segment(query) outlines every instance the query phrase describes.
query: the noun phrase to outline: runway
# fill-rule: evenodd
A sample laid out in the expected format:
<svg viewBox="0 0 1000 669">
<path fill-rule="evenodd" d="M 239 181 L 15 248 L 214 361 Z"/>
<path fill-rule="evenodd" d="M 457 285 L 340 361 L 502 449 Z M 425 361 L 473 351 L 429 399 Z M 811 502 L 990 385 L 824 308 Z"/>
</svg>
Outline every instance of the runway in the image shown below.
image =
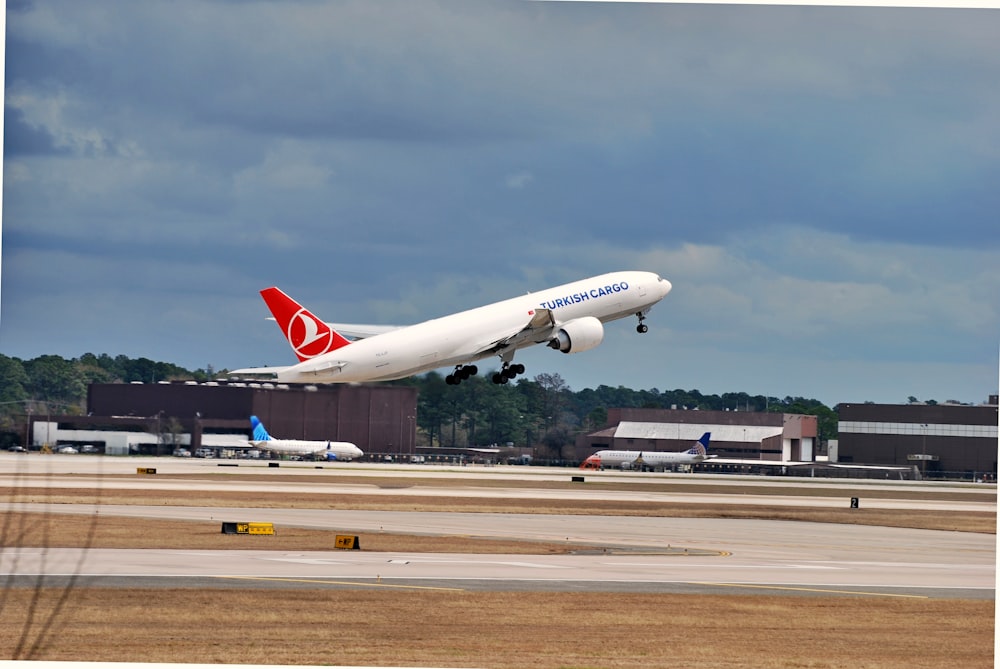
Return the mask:
<svg viewBox="0 0 1000 669">
<path fill-rule="evenodd" d="M 0 454 L 0 489 L 62 488 L 67 489 L 198 491 L 223 490 L 246 493 L 251 502 L 254 493 L 289 493 L 343 495 L 359 494 L 391 496 L 585 500 L 598 498 L 611 501 L 692 503 L 720 505 L 759 505 L 846 508 L 852 496 L 860 496 L 864 508 L 996 513 L 996 485 L 825 479 L 659 473 L 586 472 L 576 469 L 541 467 L 469 467 L 356 463 L 262 462 L 140 457 L 120 458 L 55 455 L 40 458 Z M 575 478 L 603 486 L 596 491 L 584 482 L 573 489 L 555 487 L 547 484 L 564 484 Z M 462 479 L 463 485 L 438 486 L 427 480 Z M 161 476 L 135 477 L 138 468 L 155 468 Z M 683 484 L 684 492 L 657 490 L 656 486 Z M 731 488 L 727 493 L 698 492 L 698 487 Z M 163 476 L 216 476 L 213 480 L 167 478 Z M 370 479 L 370 483 L 343 483 L 344 475 L 356 481 Z M 748 493 L 747 488 L 770 490 L 769 494 Z M 498 481 L 512 482 L 509 487 L 497 486 Z M 808 488 L 809 495 L 798 494 Z M 383 482 L 391 477 L 391 486 Z"/>
<path fill-rule="evenodd" d="M 124 585 L 149 584 L 178 587 L 209 583 L 214 587 L 340 587 L 675 592 L 764 592 L 776 594 L 833 594 L 890 597 L 951 597 L 989 599 L 995 596 L 996 536 L 983 534 L 785 521 L 649 517 L 290 509 L 201 507 L 23 503 L 9 497 L 0 510 L 112 515 L 221 522 L 273 522 L 279 534 L 282 527 L 301 527 L 360 534 L 396 533 L 532 540 L 591 546 L 589 550 L 567 555 L 462 555 L 439 553 L 404 554 L 337 550 L 294 553 L 259 549 L 269 537 L 233 537 L 234 550 L 216 551 L 4 548 L 0 553 L 0 579 L 7 583 L 58 583 L 72 577 L 80 584 Z M 30 491 L 37 479 L 0 469 L 0 485 Z M 73 481 L 51 471 L 43 480 L 51 487 L 64 487 Z M 230 482 L 198 481 L 198 489 L 233 489 Z M 135 480 L 104 478 L 105 488 L 135 484 Z M 734 495 L 721 495 L 727 504 L 747 503 L 734 485 Z M 469 490 L 441 487 L 434 495 L 467 495 Z M 502 488 L 489 490 L 494 497 L 512 489 L 523 495 L 537 489 Z M 167 485 L 168 481 L 145 477 L 140 485 Z M 883 503 L 905 503 L 919 509 L 919 501 L 884 499 Z M 949 503 L 990 507 L 986 501 Z M 817 497 L 788 502 L 815 504 Z"/>
<path fill-rule="evenodd" d="M 84 577 L 107 584 L 133 584 L 138 580 L 185 588 L 194 579 L 239 581 L 245 586 L 286 585 L 293 581 L 323 586 L 442 587 L 461 589 L 548 589 L 679 592 L 757 591 L 923 597 L 992 598 L 994 592 L 995 554 L 993 537 L 957 533 L 772 521 L 542 516 L 381 512 L 312 512 L 288 510 L 176 509 L 135 509 L 136 516 L 253 519 L 284 524 L 317 527 L 353 527 L 359 532 L 419 532 L 493 537 L 510 536 L 595 543 L 594 553 L 563 555 L 476 555 L 369 553 L 364 551 L 288 552 L 249 549 L 268 537 L 233 537 L 241 549 L 221 551 L 66 549 L 5 549 L 0 555 L 0 572 L 6 576 Z"/>
</svg>

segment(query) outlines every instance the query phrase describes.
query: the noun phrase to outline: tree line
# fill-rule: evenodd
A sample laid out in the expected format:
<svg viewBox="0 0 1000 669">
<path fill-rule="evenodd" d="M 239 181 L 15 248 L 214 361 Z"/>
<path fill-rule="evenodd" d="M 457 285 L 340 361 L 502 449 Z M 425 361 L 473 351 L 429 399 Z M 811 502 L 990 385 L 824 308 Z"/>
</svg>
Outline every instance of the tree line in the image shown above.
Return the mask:
<svg viewBox="0 0 1000 669">
<path fill-rule="evenodd" d="M 474 376 L 458 385 L 448 385 L 441 373 L 431 372 L 390 383 L 418 388 L 417 424 L 419 445 L 455 447 L 502 445 L 538 445 L 549 448 L 555 456 L 564 445 L 572 444 L 578 434 L 594 431 L 606 425 L 609 408 L 629 408 L 723 410 L 817 415 L 821 444 L 837 435 L 837 411 L 816 400 L 799 397 L 782 398 L 736 392 L 714 395 L 692 390 L 640 390 L 602 385 L 573 392 L 558 374 L 541 374 L 504 385 L 491 384 L 487 375 Z M 122 383 L 196 380 L 202 382 L 224 377 L 226 370 L 201 369 L 189 370 L 173 364 L 141 358 L 88 353 L 70 360 L 54 355 L 44 355 L 27 361 L 0 354 L 0 441 L 5 446 L 21 442 L 26 412 L 81 414 L 85 411 L 87 386 L 92 383 Z"/>
</svg>

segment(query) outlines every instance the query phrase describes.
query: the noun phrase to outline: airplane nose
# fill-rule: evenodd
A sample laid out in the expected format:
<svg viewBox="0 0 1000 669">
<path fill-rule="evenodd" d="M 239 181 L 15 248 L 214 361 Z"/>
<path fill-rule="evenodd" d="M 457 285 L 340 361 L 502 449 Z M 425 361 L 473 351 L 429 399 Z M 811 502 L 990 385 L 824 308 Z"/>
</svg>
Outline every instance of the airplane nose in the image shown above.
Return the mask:
<svg viewBox="0 0 1000 669">
<path fill-rule="evenodd" d="M 662 296 L 666 296 L 672 289 L 672 283 L 668 280 L 660 278 L 660 285 Z"/>
</svg>

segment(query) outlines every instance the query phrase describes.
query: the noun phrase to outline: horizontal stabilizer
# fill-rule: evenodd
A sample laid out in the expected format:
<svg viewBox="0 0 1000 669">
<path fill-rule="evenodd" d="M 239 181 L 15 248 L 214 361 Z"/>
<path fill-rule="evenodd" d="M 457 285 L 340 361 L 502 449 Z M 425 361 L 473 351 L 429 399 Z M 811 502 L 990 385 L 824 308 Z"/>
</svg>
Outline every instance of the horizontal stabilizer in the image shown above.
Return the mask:
<svg viewBox="0 0 1000 669">
<path fill-rule="evenodd" d="M 394 331 L 406 326 L 388 325 L 349 324 L 337 323 L 327 323 L 328 326 L 346 337 L 354 339 L 362 339 Z"/>
<path fill-rule="evenodd" d="M 256 367 L 233 370 L 226 372 L 230 375 L 262 375 L 275 376 L 288 370 L 290 366 L 276 366 L 274 367 Z"/>
<path fill-rule="evenodd" d="M 356 324 L 338 323 L 326 322 L 326 325 L 343 336 L 352 339 L 363 339 L 397 330 L 408 326 L 392 325 Z M 266 320 L 276 321 L 276 317 L 270 316 Z"/>
</svg>

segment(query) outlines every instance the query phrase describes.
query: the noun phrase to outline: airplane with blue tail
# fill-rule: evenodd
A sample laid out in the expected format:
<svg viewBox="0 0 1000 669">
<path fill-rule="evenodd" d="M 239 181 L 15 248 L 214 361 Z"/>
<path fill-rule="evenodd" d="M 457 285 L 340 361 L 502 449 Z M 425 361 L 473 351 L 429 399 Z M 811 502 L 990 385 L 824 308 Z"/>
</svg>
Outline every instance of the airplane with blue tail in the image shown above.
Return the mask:
<svg viewBox="0 0 1000 669">
<path fill-rule="evenodd" d="M 359 458 L 364 455 L 363 451 L 351 442 L 334 441 L 285 439 L 276 439 L 270 436 L 263 424 L 257 416 L 253 415 L 250 420 L 253 431 L 252 439 L 248 442 L 256 448 L 277 453 L 303 455 L 322 456 L 329 461 L 348 461 Z"/>
</svg>

